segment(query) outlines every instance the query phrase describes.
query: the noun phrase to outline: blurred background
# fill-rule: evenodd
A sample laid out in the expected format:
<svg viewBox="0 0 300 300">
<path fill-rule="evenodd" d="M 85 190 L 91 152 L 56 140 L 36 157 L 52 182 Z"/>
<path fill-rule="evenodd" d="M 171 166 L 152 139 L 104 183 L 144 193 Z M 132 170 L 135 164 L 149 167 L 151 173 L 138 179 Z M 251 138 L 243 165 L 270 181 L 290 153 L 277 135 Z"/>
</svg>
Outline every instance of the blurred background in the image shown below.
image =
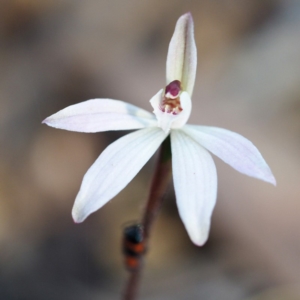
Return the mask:
<svg viewBox="0 0 300 300">
<path fill-rule="evenodd" d="M 250 139 L 259 149 L 269 164 L 277 180 L 277 187 L 240 174 L 215 158 L 219 177 L 218 201 L 213 215 L 210 239 L 204 247 L 198 248 L 191 243 L 179 218 L 171 185 L 153 231 L 141 291 L 141 299 L 291 300 L 300 299 L 300 196 L 300 137 L 300 0 L 282 0 L 177 0 L 171 1 L 149 0 L 43 0 L 1 0 L 0 23 L 0 300 L 118 299 L 127 277 L 122 264 L 121 239 L 124 223 L 138 219 L 146 199 L 155 159 L 151 160 L 126 189 L 100 210 L 79 225 L 74 224 L 71 217 L 71 209 L 83 176 L 88 168 L 107 145 L 127 132 L 84 134 L 53 129 L 41 124 L 43 119 L 65 107 L 89 99 L 103 97 L 124 100 L 151 111 L 149 100 L 165 83 L 165 63 L 169 41 L 178 17 L 188 11 L 192 12 L 195 25 L 195 35 L 198 51 L 198 68 L 193 100 L 193 110 L 190 123 L 223 127 L 239 133 Z"/>
</svg>

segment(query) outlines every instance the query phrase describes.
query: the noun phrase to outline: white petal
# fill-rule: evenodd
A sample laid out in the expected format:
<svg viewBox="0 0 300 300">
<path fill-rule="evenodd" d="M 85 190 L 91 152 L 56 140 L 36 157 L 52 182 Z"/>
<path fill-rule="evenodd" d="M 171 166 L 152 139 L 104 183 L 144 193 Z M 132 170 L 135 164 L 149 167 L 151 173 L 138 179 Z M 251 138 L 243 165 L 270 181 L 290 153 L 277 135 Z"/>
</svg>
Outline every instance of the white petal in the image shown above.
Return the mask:
<svg viewBox="0 0 300 300">
<path fill-rule="evenodd" d="M 217 177 L 215 165 L 211 156 L 206 150 L 181 130 L 171 130 L 172 164 L 174 185 L 178 209 L 181 218 L 191 239 L 195 244 L 200 246 L 204 244 L 208 237 L 212 212 L 216 202 L 217 188 Z"/>
<path fill-rule="evenodd" d="M 157 125 L 153 114 L 135 106 L 125 102 L 117 100 L 105 99 L 93 99 L 73 105 L 61 110 L 47 118 L 43 122 L 50 126 L 57 128 L 80 132 L 98 132 L 112 130 L 122 130 L 137 129 Z"/>
<path fill-rule="evenodd" d="M 197 64 L 197 51 L 195 42 L 194 37 L 194 29 L 193 20 L 191 14 L 187 13 L 180 17 L 177 22 L 174 33 L 170 42 L 169 47 L 167 58 L 166 70 L 167 76 L 167 85 L 174 80 L 180 80 L 182 85 L 183 90 L 188 92 L 191 97 L 192 94 L 195 80 Z"/>
<path fill-rule="evenodd" d="M 192 104 L 189 94 L 186 92 L 182 92 L 180 95 L 180 100 L 181 106 L 183 110 L 177 115 L 173 115 L 172 113 L 164 112 L 161 109 L 161 103 L 164 92 L 162 88 L 159 92 L 150 99 L 150 102 L 154 110 L 153 111 L 157 119 L 157 126 L 163 129 L 167 134 L 171 128 L 180 128 L 185 125 L 189 117 L 191 112 Z"/>
<path fill-rule="evenodd" d="M 238 171 L 245 174 L 265 181 L 276 185 L 276 181 L 269 167 L 256 147 L 248 140 L 242 136 L 234 132 L 224 129 L 215 127 L 186 125 L 183 129 L 187 134 L 204 147 L 210 151 L 232 167 Z"/>
<path fill-rule="evenodd" d="M 135 176 L 154 153 L 167 135 L 160 129 L 156 128 L 150 128 L 142 129 L 124 136 L 107 147 L 87 172 L 84 176 L 80 190 L 76 198 L 72 212 L 73 218 L 75 222 L 82 222 L 86 217 L 100 208 L 121 191 Z"/>
<path fill-rule="evenodd" d="M 164 91 L 162 88 L 161 90 L 150 99 L 150 103 L 154 110 L 153 111 L 157 119 L 157 126 L 161 128 L 167 133 L 170 131 L 172 121 L 173 121 L 175 116 L 162 111 L 160 108 Z"/>
</svg>

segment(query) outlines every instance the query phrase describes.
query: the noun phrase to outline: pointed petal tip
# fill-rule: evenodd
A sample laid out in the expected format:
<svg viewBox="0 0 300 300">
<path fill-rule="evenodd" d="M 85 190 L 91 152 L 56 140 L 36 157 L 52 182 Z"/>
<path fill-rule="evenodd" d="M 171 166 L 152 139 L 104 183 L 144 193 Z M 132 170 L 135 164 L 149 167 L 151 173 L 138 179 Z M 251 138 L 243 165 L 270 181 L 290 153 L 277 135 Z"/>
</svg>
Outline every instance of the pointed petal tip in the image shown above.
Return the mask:
<svg viewBox="0 0 300 300">
<path fill-rule="evenodd" d="M 192 13 L 190 12 L 188 12 L 184 14 L 183 13 L 182 17 L 186 17 L 189 18 L 192 22 L 193 20 Z"/>
<path fill-rule="evenodd" d="M 41 124 L 45 124 L 51 127 L 55 127 L 53 124 L 53 118 L 52 120 L 51 116 L 50 116 L 46 118 L 41 122 Z"/>
<path fill-rule="evenodd" d="M 42 124 L 47 124 L 48 120 L 48 118 L 44 119 L 41 123 Z"/>
<path fill-rule="evenodd" d="M 193 244 L 199 247 L 203 247 L 207 241 L 208 237 L 204 240 L 194 241 L 192 239 Z"/>
<path fill-rule="evenodd" d="M 176 26 L 180 26 L 179 25 L 184 27 L 188 27 L 192 26 L 193 28 L 193 18 L 191 12 L 188 12 L 184 14 L 179 17 L 177 21 Z"/>
<path fill-rule="evenodd" d="M 257 176 L 254 176 L 253 174 L 250 176 L 261 180 L 271 184 L 274 186 L 277 186 L 277 183 L 275 178 L 270 168 L 267 164 L 265 161 L 265 166 L 264 170 L 259 170 L 264 172 L 261 172 L 257 173 Z M 247 173 L 246 175 L 248 175 Z"/>
<path fill-rule="evenodd" d="M 83 222 L 86 218 L 86 216 L 84 216 L 81 214 L 80 213 L 77 208 L 77 207 L 74 206 L 72 210 L 72 218 L 75 224 L 78 224 Z"/>
<path fill-rule="evenodd" d="M 191 240 L 196 246 L 200 247 L 204 246 L 208 239 L 209 235 L 209 230 L 210 226 L 208 225 L 204 225 L 201 231 L 197 230 L 194 232 L 189 232 L 189 235 Z"/>
<path fill-rule="evenodd" d="M 277 186 L 277 182 L 273 174 L 271 173 L 267 181 L 268 182 L 275 186 L 276 187 Z"/>
<path fill-rule="evenodd" d="M 277 182 L 270 168 L 269 167 L 265 161 L 265 165 L 264 168 L 259 170 L 258 172 L 251 174 L 244 173 L 244 174 L 257 179 L 264 181 L 264 182 L 272 184 L 273 186 L 277 186 Z"/>
<path fill-rule="evenodd" d="M 80 224 L 82 222 L 79 222 L 73 218 L 72 217 L 74 224 Z"/>
</svg>

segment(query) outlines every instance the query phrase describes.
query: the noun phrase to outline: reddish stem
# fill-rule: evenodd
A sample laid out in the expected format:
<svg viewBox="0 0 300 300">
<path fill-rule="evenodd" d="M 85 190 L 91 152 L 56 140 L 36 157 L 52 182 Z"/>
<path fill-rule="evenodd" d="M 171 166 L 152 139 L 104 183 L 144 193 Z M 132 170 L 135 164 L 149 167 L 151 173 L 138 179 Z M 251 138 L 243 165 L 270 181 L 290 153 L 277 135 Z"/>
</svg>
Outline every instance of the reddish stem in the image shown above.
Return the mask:
<svg viewBox="0 0 300 300">
<path fill-rule="evenodd" d="M 161 146 L 159 151 L 159 155 L 154 175 L 152 181 L 149 195 L 148 199 L 142 218 L 141 224 L 143 225 L 144 233 L 144 242 L 146 247 L 147 247 L 150 234 L 154 221 L 161 207 L 164 195 L 171 177 L 171 157 L 170 142 L 170 138 L 168 137 Z M 135 300 L 137 296 L 137 292 L 140 280 L 142 268 L 142 264 L 140 264 L 140 267 L 130 272 L 129 280 L 128 280 L 125 291 L 123 295 L 123 300 Z M 143 256 L 139 259 L 143 260 Z"/>
</svg>

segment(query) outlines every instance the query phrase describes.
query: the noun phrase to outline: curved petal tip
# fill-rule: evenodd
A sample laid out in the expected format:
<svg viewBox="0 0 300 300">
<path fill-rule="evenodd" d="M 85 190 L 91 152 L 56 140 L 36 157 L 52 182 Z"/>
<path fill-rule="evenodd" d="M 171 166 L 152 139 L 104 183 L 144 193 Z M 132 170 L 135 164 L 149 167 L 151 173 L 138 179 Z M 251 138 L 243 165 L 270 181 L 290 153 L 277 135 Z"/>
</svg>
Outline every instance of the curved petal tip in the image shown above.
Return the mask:
<svg viewBox="0 0 300 300">
<path fill-rule="evenodd" d="M 192 14 L 190 11 L 186 13 L 181 16 L 181 17 L 185 17 L 189 18 L 193 20 Z"/>
<path fill-rule="evenodd" d="M 47 124 L 48 126 L 48 121 L 49 117 L 48 117 L 42 121 L 41 124 Z"/>
<path fill-rule="evenodd" d="M 210 226 L 209 224 L 202 224 L 201 228 L 194 231 L 188 231 L 189 236 L 192 241 L 195 245 L 200 247 L 204 245 L 207 242 L 209 234 Z"/>
<path fill-rule="evenodd" d="M 270 169 L 270 174 L 269 175 L 266 179 L 265 181 L 270 183 L 275 186 L 277 186 L 277 183 L 275 178 Z"/>
<path fill-rule="evenodd" d="M 75 204 L 77 203 L 75 203 L 72 210 L 72 216 L 74 223 L 78 224 L 83 222 L 86 218 L 88 216 L 85 216 L 82 212 L 82 210 L 78 209 L 77 205 Z"/>
</svg>

